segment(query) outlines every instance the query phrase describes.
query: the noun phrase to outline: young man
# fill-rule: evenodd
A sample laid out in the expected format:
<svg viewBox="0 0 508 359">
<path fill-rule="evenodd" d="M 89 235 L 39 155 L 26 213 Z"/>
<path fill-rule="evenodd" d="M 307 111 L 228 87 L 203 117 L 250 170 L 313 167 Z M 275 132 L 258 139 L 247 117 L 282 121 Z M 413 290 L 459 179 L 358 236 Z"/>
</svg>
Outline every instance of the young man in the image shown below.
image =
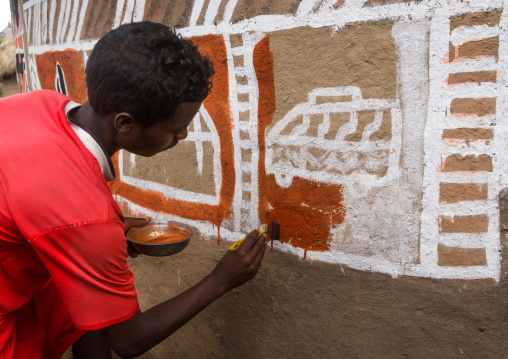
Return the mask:
<svg viewBox="0 0 508 359">
<path fill-rule="evenodd" d="M 166 338 L 225 292 L 244 283 L 256 275 L 265 252 L 265 236 L 257 238 L 257 231 L 251 232 L 238 250 L 226 254 L 211 273 L 191 289 L 144 312 L 140 312 L 131 272 L 127 263 L 128 251 L 124 232 L 134 225 L 146 224 L 149 220 L 124 219 L 106 183 L 115 176 L 110 156 L 122 148 L 139 155 L 150 156 L 173 147 L 187 136 L 187 128 L 211 89 L 212 65 L 191 43 L 178 37 L 171 29 L 159 24 L 145 22 L 125 25 L 107 34 L 96 45 L 87 63 L 86 74 L 88 101 L 80 107 L 58 92 L 43 90 L 0 99 L 0 358 L 59 358 L 72 343 L 74 358 L 111 358 L 110 348 L 123 357 L 136 357 Z"/>
</svg>

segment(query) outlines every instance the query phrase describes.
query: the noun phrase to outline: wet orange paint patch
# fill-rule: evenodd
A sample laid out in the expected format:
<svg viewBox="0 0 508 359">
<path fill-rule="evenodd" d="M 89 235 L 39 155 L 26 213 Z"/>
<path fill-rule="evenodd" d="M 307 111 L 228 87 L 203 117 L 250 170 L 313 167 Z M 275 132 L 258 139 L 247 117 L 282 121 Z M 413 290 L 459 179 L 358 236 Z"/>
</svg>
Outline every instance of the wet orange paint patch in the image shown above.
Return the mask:
<svg viewBox="0 0 508 359">
<path fill-rule="evenodd" d="M 204 100 L 204 105 L 212 119 L 220 139 L 222 180 L 221 184 L 219 205 L 213 205 L 184 201 L 166 197 L 159 192 L 152 190 L 144 190 L 122 182 L 118 167 L 118 153 L 112 158 L 118 175 L 116 180 L 109 184 L 112 192 L 119 195 L 136 204 L 157 212 L 177 215 L 189 219 L 209 221 L 219 227 L 223 220 L 229 218 L 231 206 L 233 199 L 235 183 L 234 160 L 232 133 L 232 122 L 230 110 L 227 60 L 226 47 L 222 37 L 213 35 L 205 36 L 191 39 L 198 47 L 201 53 L 206 54 L 213 61 L 216 73 L 213 79 L 213 92 Z"/>
<path fill-rule="evenodd" d="M 273 63 L 273 56 L 269 47 L 269 38 L 265 37 L 254 49 L 254 65 L 259 86 L 258 125 L 258 133 L 260 153 L 258 170 L 259 180 L 259 217 L 262 222 L 276 221 L 281 224 L 281 241 L 306 250 L 323 251 L 329 250 L 331 238 L 330 227 L 344 221 L 345 211 L 342 185 L 327 184 L 296 177 L 288 188 L 278 186 L 273 175 L 267 176 L 264 166 L 265 162 L 265 130 L 270 125 L 275 109 L 275 93 Z"/>
<path fill-rule="evenodd" d="M 265 208 L 265 221 L 278 221 L 281 225 L 281 242 L 289 243 L 296 247 L 317 251 L 328 251 L 331 238 L 330 227 L 344 221 L 345 212 L 343 195 L 341 186 L 303 179 L 296 177 L 288 188 L 279 187 L 276 183 L 273 175 L 269 175 L 265 183 L 267 188 L 266 199 L 273 209 Z"/>
<path fill-rule="evenodd" d="M 57 69 L 58 62 L 63 71 L 67 88 L 68 96 L 76 102 L 81 104 L 85 102 L 87 98 L 84 67 L 83 52 L 70 49 L 64 51 L 48 52 L 35 57 L 38 75 L 40 80 L 41 88 L 55 90 L 55 80 Z"/>
</svg>

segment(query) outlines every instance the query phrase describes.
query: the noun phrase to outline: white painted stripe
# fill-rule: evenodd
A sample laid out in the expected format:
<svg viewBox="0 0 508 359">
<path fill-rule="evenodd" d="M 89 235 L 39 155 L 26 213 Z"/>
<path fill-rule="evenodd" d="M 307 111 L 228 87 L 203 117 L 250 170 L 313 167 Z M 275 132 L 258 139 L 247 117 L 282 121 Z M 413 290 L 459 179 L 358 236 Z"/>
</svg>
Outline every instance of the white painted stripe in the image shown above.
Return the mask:
<svg viewBox="0 0 508 359">
<path fill-rule="evenodd" d="M 198 112 L 193 121 L 194 126 L 193 133 L 195 137 L 196 156 L 197 164 L 197 169 L 198 175 L 202 176 L 203 164 L 203 143 L 201 140 L 201 116 L 199 112 Z"/>
<path fill-rule="evenodd" d="M 420 265 L 403 264 L 391 262 L 383 258 L 379 258 L 374 256 L 366 257 L 335 252 L 321 252 L 307 251 L 307 260 L 312 260 L 325 261 L 330 263 L 346 265 L 353 269 L 378 272 L 390 274 L 395 278 L 401 275 L 428 277 L 442 279 L 447 279 L 462 278 L 466 279 L 489 278 L 498 278 L 498 273 L 487 266 L 461 267 L 441 267 L 437 265 L 437 256 L 435 265 L 426 266 Z M 274 242 L 274 249 L 278 249 L 286 252 L 295 254 L 302 258 L 305 255 L 303 249 L 295 248 L 285 244 Z"/>
<path fill-rule="evenodd" d="M 328 140 L 302 135 L 295 135 L 291 134 L 286 136 L 282 135 L 276 136 L 270 136 L 267 140 L 267 146 L 274 146 L 278 147 L 287 146 L 310 147 L 332 150 L 372 152 L 380 150 L 384 150 L 390 148 L 390 141 L 366 141 L 362 142 L 344 141 L 344 139 Z M 340 136 L 345 136 L 350 133 L 354 133 L 356 129 L 356 125 L 352 124 L 350 132 L 343 132 Z M 305 132 L 305 127 L 301 129 Z M 296 126 L 294 130 L 299 129 Z"/>
<path fill-rule="evenodd" d="M 236 46 L 238 47 L 233 47 L 231 50 L 232 55 L 235 56 L 243 56 L 245 52 L 245 50 L 243 46 Z"/>
<path fill-rule="evenodd" d="M 434 183 L 438 184 L 440 182 L 463 183 L 492 183 L 491 178 L 492 172 L 436 172 Z M 438 207 L 438 202 L 436 201 L 435 209 Z"/>
<path fill-rule="evenodd" d="M 57 6 L 56 0 L 51 0 L 51 8 L 49 16 L 49 42 L 50 44 L 53 43 L 53 36 L 56 11 L 56 4 Z"/>
<path fill-rule="evenodd" d="M 448 2 L 450 15 L 459 15 L 470 12 L 488 11 L 494 9 L 503 7 L 505 3 L 504 0 L 472 0 L 468 1 L 456 0 L 451 0 Z"/>
<path fill-rule="evenodd" d="M 499 207 L 497 203 L 489 200 L 480 200 L 478 201 L 463 201 L 455 203 L 446 203 L 440 202 L 439 207 L 439 211 L 440 215 L 447 216 L 453 216 L 458 215 L 462 216 L 469 215 L 481 215 L 486 214 L 490 215 L 494 212 L 498 211 Z"/>
<path fill-rule="evenodd" d="M 250 102 L 238 102 L 237 107 L 238 105 L 238 111 L 242 112 L 251 110 L 250 109 Z"/>
<path fill-rule="evenodd" d="M 241 208 L 245 210 L 249 210 L 250 208 L 250 202 L 242 200 L 241 203 Z"/>
<path fill-rule="evenodd" d="M 497 61 L 495 57 L 491 56 L 492 57 L 488 57 L 480 59 L 466 59 L 462 61 L 455 62 L 449 63 L 444 66 L 448 67 L 447 72 L 452 73 L 474 72 L 479 71 L 494 71 L 498 70 L 498 65 Z"/>
<path fill-rule="evenodd" d="M 206 12 L 204 21 L 205 25 L 213 25 L 214 19 L 216 18 L 218 11 L 220 5 L 223 0 L 214 0 L 210 0 L 208 7 Z M 227 1 L 228 0 L 224 0 L 225 1 Z"/>
<path fill-rule="evenodd" d="M 42 4 L 43 24 L 42 35 L 41 33 L 42 39 L 42 43 L 44 44 L 48 42 L 49 40 L 49 33 L 50 29 L 48 23 L 48 1 L 44 1 Z"/>
<path fill-rule="evenodd" d="M 26 38 L 26 43 L 31 43 L 32 38 L 31 35 L 32 23 L 31 19 L 32 15 L 32 9 L 29 9 L 24 12 L 24 26 L 26 26 L 26 32 L 25 30 Z"/>
<path fill-rule="evenodd" d="M 73 0 L 65 0 L 65 13 L 64 17 L 59 19 L 59 21 L 63 21 L 60 36 L 56 38 L 58 42 L 62 43 L 64 42 L 64 38 L 66 31 L 67 31 L 70 18 L 70 14 L 72 9 Z"/>
<path fill-rule="evenodd" d="M 496 83 L 488 82 L 483 82 L 479 84 L 477 83 L 468 83 L 453 85 L 449 86 L 446 90 L 444 94 L 446 97 L 442 100 L 445 101 L 448 99 L 450 101 L 455 98 L 473 98 L 492 97 L 496 97 L 500 86 Z"/>
<path fill-rule="evenodd" d="M 307 15 L 319 4 L 321 0 L 302 0 L 299 5 L 296 15 L 298 17 L 306 16 Z"/>
<path fill-rule="evenodd" d="M 443 140 L 441 146 L 447 146 L 443 148 L 443 154 L 453 153 L 466 154 L 488 154 L 494 157 L 495 153 L 492 147 L 491 140 L 481 140 L 477 141 L 463 140 Z M 447 148 L 446 151 L 444 148 Z"/>
<path fill-rule="evenodd" d="M 272 15 L 262 15 L 233 24 L 228 24 L 237 1 L 229 1 L 226 7 L 226 16 L 227 21 L 216 26 L 192 26 L 178 30 L 185 37 L 213 34 L 235 34 L 249 32 L 270 32 L 304 26 L 319 27 L 333 26 L 340 29 L 347 24 L 365 21 L 373 21 L 385 19 L 418 21 L 419 20 L 426 20 L 433 16 L 433 12 L 442 12 L 443 4 L 439 1 L 434 1 L 402 3 L 371 7 L 364 7 L 353 11 L 349 8 L 344 6 L 334 11 L 300 16 Z M 473 4 L 469 2 L 465 5 L 458 0 L 452 0 L 459 3 L 452 4 L 452 11 L 446 15 L 447 17 L 473 11 L 485 11 L 497 7 L 496 3 L 502 3 L 502 1 L 480 1 Z"/>
<path fill-rule="evenodd" d="M 459 115 L 447 116 L 443 115 L 442 121 L 437 124 L 436 128 L 444 129 L 465 128 L 472 128 L 490 126 L 497 122 L 496 115 L 489 115 L 481 117 L 473 116 L 467 116 Z"/>
<path fill-rule="evenodd" d="M 238 143 L 240 139 L 239 130 L 240 124 L 239 117 L 239 113 L 237 109 L 237 102 L 238 100 L 236 90 L 237 83 L 234 71 L 234 64 L 233 55 L 231 49 L 231 43 L 230 36 L 225 35 L 224 40 L 226 48 L 228 69 L 229 73 L 228 77 L 229 85 L 229 93 L 231 112 L 233 119 L 232 139 L 234 144 Z M 242 167 L 241 150 L 237 145 L 233 146 L 234 156 L 235 182 L 234 195 L 232 205 L 232 215 L 233 227 L 235 231 L 240 231 L 242 227 L 241 218 L 241 206 L 242 190 L 241 177 Z M 236 6 L 236 1 L 232 2 L 231 1 L 226 5 L 226 9 Z"/>
<path fill-rule="evenodd" d="M 238 94 L 241 94 L 250 93 L 251 89 L 251 86 L 249 85 L 237 85 L 236 88 Z"/>
<path fill-rule="evenodd" d="M 194 6 L 193 6 L 191 15 L 189 23 L 190 26 L 196 26 L 197 21 L 199 18 L 200 14 L 201 14 L 204 3 L 204 0 L 194 0 Z"/>
<path fill-rule="evenodd" d="M 145 9 L 145 0 L 136 0 L 135 8 L 134 9 L 133 22 L 139 22 L 143 20 L 144 13 Z"/>
<path fill-rule="evenodd" d="M 115 17 L 114 23 L 112 28 L 114 29 L 120 26 L 122 18 L 122 16 L 125 0 L 117 0 L 117 4 L 116 8 Z"/>
<path fill-rule="evenodd" d="M 252 120 L 251 132 L 250 136 L 254 146 L 252 150 L 252 155 L 251 159 L 252 169 L 250 182 L 249 186 L 253 189 L 251 196 L 250 207 L 250 223 L 255 227 L 259 227 L 259 204 L 258 179 L 259 154 L 260 154 L 258 134 L 258 116 L 259 88 L 255 71 L 253 55 L 255 46 L 266 36 L 262 33 L 249 33 L 244 36 L 244 44 L 249 50 L 244 58 L 244 62 L 246 70 L 246 74 L 248 82 L 253 90 L 249 94 L 249 101 L 251 105 L 250 117 Z M 242 176 L 238 178 L 242 181 Z"/>
<path fill-rule="evenodd" d="M 443 245 L 450 246 L 466 248 L 485 248 L 489 241 L 489 233 L 442 233 L 439 238 L 438 243 Z"/>
<path fill-rule="evenodd" d="M 474 41 L 486 38 L 498 36 L 500 33 L 500 29 L 496 26 L 480 25 L 482 26 L 466 27 L 461 27 L 457 28 L 452 31 L 450 40 L 454 46 L 459 46 L 467 42 Z"/>
<path fill-rule="evenodd" d="M 40 3 L 38 4 L 32 8 L 32 17 L 34 22 L 33 24 L 33 28 L 32 39 L 33 43 L 39 45 L 41 44 L 40 39 Z"/>
<path fill-rule="evenodd" d="M 29 0 L 23 3 L 23 10 L 27 10 L 35 5 L 47 0 Z"/>
<path fill-rule="evenodd" d="M 234 68 L 235 74 L 236 76 L 240 76 L 241 77 L 246 76 L 245 68 L 243 67 L 236 67 Z"/>
<path fill-rule="evenodd" d="M 247 162 L 242 162 L 240 166 L 242 172 L 252 173 L 251 163 Z"/>
<path fill-rule="evenodd" d="M 319 9 L 319 13 L 328 12 L 330 12 L 335 4 L 337 3 L 337 0 L 323 0 L 321 5 Z M 349 1 L 350 0 L 345 0 L 345 2 L 343 6 L 347 6 L 346 5 Z"/>
<path fill-rule="evenodd" d="M 29 53 L 34 55 L 38 55 L 42 54 L 46 52 L 61 51 L 71 48 L 77 51 L 84 50 L 82 51 L 88 50 L 92 50 L 98 40 L 94 40 L 92 41 L 85 41 L 77 43 L 72 43 L 54 44 L 38 46 L 29 46 L 28 49 Z"/>
<path fill-rule="evenodd" d="M 437 269 L 437 238 L 439 238 L 439 231 L 437 223 L 439 202 L 439 179 L 445 174 L 440 174 L 436 171 L 441 167 L 441 154 L 434 147 L 434 141 L 439 138 L 442 132 L 437 129 L 444 118 L 446 108 L 441 101 L 445 86 L 445 82 L 447 75 L 445 63 L 441 60 L 446 58 L 449 48 L 449 11 L 447 3 L 437 8 L 430 24 L 429 63 L 429 92 L 428 115 L 424 133 L 425 146 L 423 188 L 420 246 L 420 261 L 424 269 L 434 273 Z"/>
<path fill-rule="evenodd" d="M 164 196 L 168 198 L 172 198 L 188 202 L 197 203 L 203 203 L 213 205 L 219 205 L 219 197 L 210 195 L 183 190 L 158 183 L 153 181 L 145 180 L 129 176 L 124 175 L 120 177 L 122 181 L 135 187 L 145 190 L 150 190 L 160 192 Z"/>
<path fill-rule="evenodd" d="M 77 28 L 77 24 L 78 20 L 77 20 L 80 1 L 76 0 L 72 2 L 73 6 L 72 7 L 72 17 L 70 21 L 69 30 L 66 40 L 66 42 L 72 42 L 72 41 L 75 36 Z"/>
<path fill-rule="evenodd" d="M 255 145 L 250 141 L 252 140 L 240 140 L 239 143 L 239 147 L 243 149 L 252 149 Z"/>
<path fill-rule="evenodd" d="M 84 20 L 86 15 L 86 11 L 88 7 L 89 0 L 81 0 L 83 1 L 81 9 L 79 16 L 79 20 L 77 30 L 75 36 L 74 41 L 78 41 L 80 39 L 83 25 L 84 24 Z"/>
<path fill-rule="evenodd" d="M 251 127 L 251 123 L 248 121 L 242 121 L 238 123 L 239 129 L 243 131 L 250 131 Z"/>
<path fill-rule="evenodd" d="M 194 142 L 198 141 L 203 142 L 214 142 L 214 135 L 210 132 L 201 132 L 198 138 L 198 135 L 193 131 L 189 131 L 188 134 L 187 138 L 182 141 L 189 141 Z"/>
<path fill-rule="evenodd" d="M 127 0 L 127 3 L 124 15 L 121 23 L 123 24 L 127 24 L 132 22 L 133 14 L 134 10 L 134 6 L 135 0 Z"/>
<path fill-rule="evenodd" d="M 229 24 L 231 20 L 233 14 L 237 4 L 238 0 L 222 0 L 224 1 L 228 1 L 228 2 L 225 8 L 224 17 L 224 22 L 222 23 L 226 23 Z"/>
</svg>

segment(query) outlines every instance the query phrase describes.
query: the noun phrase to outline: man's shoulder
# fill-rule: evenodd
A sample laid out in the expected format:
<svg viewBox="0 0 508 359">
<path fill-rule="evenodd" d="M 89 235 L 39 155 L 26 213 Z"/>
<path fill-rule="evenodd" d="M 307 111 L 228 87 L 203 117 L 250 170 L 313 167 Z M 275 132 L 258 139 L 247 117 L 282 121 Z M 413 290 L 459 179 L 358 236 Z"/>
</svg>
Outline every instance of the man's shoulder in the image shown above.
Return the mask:
<svg viewBox="0 0 508 359">
<path fill-rule="evenodd" d="M 18 101 L 27 101 L 34 102 L 32 101 L 50 102 L 54 101 L 56 103 L 60 103 L 63 101 L 70 101 L 71 99 L 67 96 L 54 90 L 42 89 L 43 90 L 38 90 L 27 92 L 22 93 L 2 98 L 3 101 L 15 102 Z"/>
<path fill-rule="evenodd" d="M 70 101 L 71 99 L 67 96 L 61 93 L 54 90 L 44 89 L 40 90 L 37 90 L 26 93 L 27 95 L 32 97 L 34 98 L 38 98 L 48 100 L 53 100 L 57 102 L 61 101 L 66 100 Z"/>
</svg>

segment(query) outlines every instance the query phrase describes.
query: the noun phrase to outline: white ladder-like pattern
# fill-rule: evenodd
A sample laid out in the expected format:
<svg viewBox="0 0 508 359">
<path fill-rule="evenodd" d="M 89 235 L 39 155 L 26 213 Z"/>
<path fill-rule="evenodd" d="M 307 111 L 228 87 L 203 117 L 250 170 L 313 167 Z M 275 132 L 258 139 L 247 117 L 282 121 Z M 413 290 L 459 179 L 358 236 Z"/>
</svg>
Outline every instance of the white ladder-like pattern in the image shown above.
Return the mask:
<svg viewBox="0 0 508 359">
<path fill-rule="evenodd" d="M 467 44 L 474 47 L 482 41 L 498 37 L 502 32 L 502 27 L 498 24 L 462 26 L 450 29 L 450 9 L 443 8 L 433 19 L 431 24 L 429 74 L 430 79 L 429 100 L 429 114 L 425 134 L 427 140 L 425 164 L 421 248 L 421 263 L 425 269 L 444 277 L 485 277 L 498 278 L 500 262 L 499 249 L 499 214 L 497 197 L 500 190 L 500 168 L 496 166 L 502 153 L 497 152 L 499 126 L 504 120 L 500 114 L 500 98 L 502 90 L 499 81 L 501 70 L 497 54 L 486 54 L 482 56 L 460 57 L 460 46 Z M 482 195 L 465 196 L 456 202 L 443 200 L 443 189 L 448 186 L 459 190 L 466 188 L 478 191 Z M 480 133 L 484 135 L 474 139 L 449 136 L 446 133 Z M 486 103 L 497 104 L 496 111 L 479 111 L 475 112 L 475 106 L 481 107 Z M 472 110 L 457 110 L 458 103 L 472 106 Z M 463 80 L 454 82 L 450 79 L 462 76 Z M 472 76 L 480 80 L 466 80 Z M 500 50 L 505 44 L 500 40 Z M 464 193 L 456 192 L 459 197 Z"/>
<path fill-rule="evenodd" d="M 254 68 L 253 55 L 255 45 L 262 39 L 262 35 L 257 33 L 244 33 L 240 35 L 231 35 L 225 37 L 228 56 L 228 66 L 230 70 L 229 84 L 230 88 L 230 98 L 234 124 L 233 133 L 233 142 L 240 145 L 234 149 L 236 175 L 235 194 L 233 204 L 233 226 L 235 231 L 243 231 L 259 226 L 258 205 L 258 164 L 259 160 L 258 129 L 258 86 Z"/>
</svg>

